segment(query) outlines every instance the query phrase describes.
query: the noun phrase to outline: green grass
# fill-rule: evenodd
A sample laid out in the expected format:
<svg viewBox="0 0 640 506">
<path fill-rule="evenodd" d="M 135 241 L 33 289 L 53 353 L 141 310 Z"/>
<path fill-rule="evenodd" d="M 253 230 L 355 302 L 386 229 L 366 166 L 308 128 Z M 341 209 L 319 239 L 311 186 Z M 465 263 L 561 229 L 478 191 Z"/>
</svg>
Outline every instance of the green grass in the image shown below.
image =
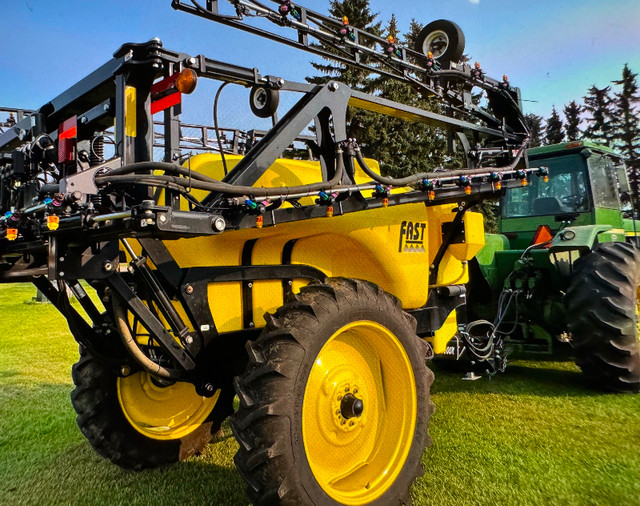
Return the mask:
<svg viewBox="0 0 640 506">
<path fill-rule="evenodd" d="M 424 453 L 425 476 L 417 480 L 412 492 L 416 505 L 506 504 L 597 505 L 640 505 L 640 396 L 604 394 L 587 389 L 574 365 L 568 362 L 512 362 L 505 374 L 488 381 L 464 382 L 455 374 L 437 370 L 432 396 L 437 408 L 429 429 L 435 444 Z M 223 437 L 211 444 L 203 455 L 167 468 L 139 473 L 120 470 L 94 453 L 77 428 L 69 397 L 71 388 L 70 369 L 77 356 L 77 348 L 63 320 L 51 305 L 29 303 L 35 291 L 30 285 L 0 286 L 0 504 L 183 504 L 248 505 L 243 484 L 231 461 L 237 447 L 226 425 Z"/>
</svg>

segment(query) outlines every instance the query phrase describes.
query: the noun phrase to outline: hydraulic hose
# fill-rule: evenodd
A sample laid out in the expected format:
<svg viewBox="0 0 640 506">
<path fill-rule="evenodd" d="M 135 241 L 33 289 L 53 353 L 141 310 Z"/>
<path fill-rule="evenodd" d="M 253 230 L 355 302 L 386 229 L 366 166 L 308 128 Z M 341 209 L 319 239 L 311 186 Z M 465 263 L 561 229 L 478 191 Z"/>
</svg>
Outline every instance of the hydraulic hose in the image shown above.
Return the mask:
<svg viewBox="0 0 640 506">
<path fill-rule="evenodd" d="M 393 186 L 405 186 L 417 183 L 425 179 L 435 179 L 444 177 L 469 176 L 480 174 L 486 174 L 488 170 L 495 170 L 496 172 L 513 170 L 517 165 L 523 156 L 525 148 L 528 144 L 528 136 L 523 142 L 517 153 L 513 162 L 508 166 L 492 168 L 466 169 L 462 169 L 436 173 L 420 173 L 402 178 L 394 178 L 381 176 L 373 171 L 365 162 L 359 147 L 355 146 L 353 150 L 355 157 L 363 171 L 370 177 L 378 183 Z"/>
<path fill-rule="evenodd" d="M 199 189 L 208 191 L 234 195 L 252 195 L 258 197 L 286 196 L 296 193 L 306 193 L 310 194 L 323 190 L 329 190 L 341 184 L 344 172 L 343 150 L 339 147 L 336 151 L 336 172 L 334 177 L 328 181 L 288 187 L 274 187 L 270 188 L 234 185 L 213 179 L 170 163 L 154 162 L 145 162 L 133 164 L 116 169 L 106 174 L 95 178 L 96 184 L 101 185 L 112 183 L 157 185 L 159 182 L 178 185 L 187 188 Z M 183 175 L 188 177 L 163 176 L 147 174 L 129 174 L 140 170 L 165 170 L 165 172 Z"/>
<path fill-rule="evenodd" d="M 152 375 L 167 379 L 175 379 L 169 370 L 161 366 L 147 357 L 138 345 L 128 326 L 127 319 L 126 310 L 119 296 L 114 295 L 112 298 L 112 304 L 116 325 L 122 339 L 124 345 L 136 362 L 148 372 Z"/>
</svg>

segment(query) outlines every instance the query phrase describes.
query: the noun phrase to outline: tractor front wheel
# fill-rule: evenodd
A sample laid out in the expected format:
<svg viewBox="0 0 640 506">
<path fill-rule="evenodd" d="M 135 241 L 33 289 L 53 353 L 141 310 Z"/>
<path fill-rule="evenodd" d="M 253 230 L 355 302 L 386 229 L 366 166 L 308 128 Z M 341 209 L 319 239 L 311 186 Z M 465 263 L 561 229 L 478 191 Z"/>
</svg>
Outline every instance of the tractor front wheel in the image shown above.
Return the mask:
<svg viewBox="0 0 640 506">
<path fill-rule="evenodd" d="M 434 375 L 424 365 L 428 346 L 415 335 L 415 320 L 403 312 L 399 300 L 366 281 L 337 278 L 303 288 L 294 300 L 267 317 L 267 326 L 258 340 L 247 344 L 249 363 L 245 374 L 236 380 L 236 391 L 240 400 L 240 410 L 231 418 L 232 428 L 240 446 L 234 462 L 248 484 L 248 494 L 257 505 L 357 505 L 362 504 L 389 505 L 410 504 L 409 487 L 422 470 L 420 463 L 424 449 L 428 442 L 427 425 L 432 409 L 428 391 Z"/>
<path fill-rule="evenodd" d="M 597 385 L 608 390 L 623 392 L 640 392 L 640 343 L 638 330 L 640 309 L 638 294 L 640 287 L 640 250 L 631 244 L 614 242 L 599 244 L 592 252 L 576 261 L 574 275 L 566 295 L 568 313 L 570 319 L 568 328 L 571 333 L 577 364 L 586 376 Z"/>
</svg>

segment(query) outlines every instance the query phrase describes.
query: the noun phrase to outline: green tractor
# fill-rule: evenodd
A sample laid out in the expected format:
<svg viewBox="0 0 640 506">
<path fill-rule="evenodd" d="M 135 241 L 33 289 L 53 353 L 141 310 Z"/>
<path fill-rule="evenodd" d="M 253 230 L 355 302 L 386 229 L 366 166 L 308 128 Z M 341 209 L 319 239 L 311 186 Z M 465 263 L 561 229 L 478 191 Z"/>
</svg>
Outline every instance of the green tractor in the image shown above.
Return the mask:
<svg viewBox="0 0 640 506">
<path fill-rule="evenodd" d="M 460 358 L 465 352 L 478 370 L 491 373 L 504 368 L 506 353 L 517 352 L 548 354 L 572 350 L 577 364 L 587 378 L 601 388 L 622 392 L 640 392 L 640 343 L 638 335 L 638 289 L 640 285 L 640 249 L 636 246 L 639 224 L 632 218 L 628 179 L 623 161 L 610 149 L 587 142 L 569 142 L 530 149 L 527 154 L 532 167 L 548 167 L 551 178 L 524 179 L 522 187 L 506 193 L 501 200 L 497 234 L 486 234 L 486 245 L 470 265 L 469 305 L 475 317 L 488 319 L 460 333 L 448 347 L 448 354 Z"/>
</svg>

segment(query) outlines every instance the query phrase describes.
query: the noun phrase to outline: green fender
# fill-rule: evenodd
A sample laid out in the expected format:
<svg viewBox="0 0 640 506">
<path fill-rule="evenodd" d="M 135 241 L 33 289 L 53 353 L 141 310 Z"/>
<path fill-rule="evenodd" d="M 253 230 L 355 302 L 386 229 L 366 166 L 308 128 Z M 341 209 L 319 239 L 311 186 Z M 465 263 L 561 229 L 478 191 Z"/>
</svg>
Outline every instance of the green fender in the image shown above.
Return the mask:
<svg viewBox="0 0 640 506">
<path fill-rule="evenodd" d="M 556 234 L 553 239 L 549 248 L 549 253 L 555 253 L 563 251 L 591 250 L 596 242 L 601 242 L 620 241 L 624 241 L 625 237 L 624 233 L 618 234 L 607 234 L 602 237 L 597 237 L 601 234 L 614 228 L 610 225 L 585 225 L 583 226 L 570 226 L 563 229 Z"/>
</svg>

